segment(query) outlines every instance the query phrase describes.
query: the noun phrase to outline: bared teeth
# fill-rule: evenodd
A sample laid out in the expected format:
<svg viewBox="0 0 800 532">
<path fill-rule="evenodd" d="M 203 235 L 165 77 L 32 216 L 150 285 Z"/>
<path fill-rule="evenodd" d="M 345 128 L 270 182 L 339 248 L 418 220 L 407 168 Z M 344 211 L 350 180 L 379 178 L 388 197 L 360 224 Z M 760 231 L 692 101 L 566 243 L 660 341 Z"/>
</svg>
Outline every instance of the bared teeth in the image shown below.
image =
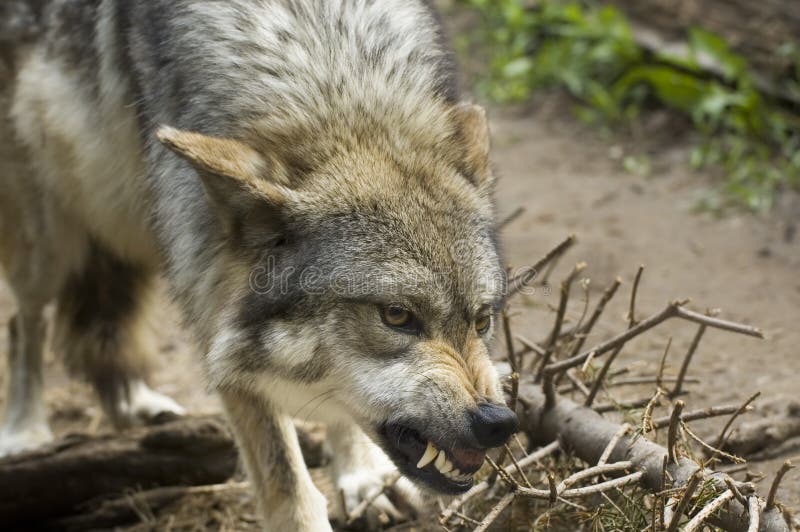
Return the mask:
<svg viewBox="0 0 800 532">
<path fill-rule="evenodd" d="M 461 473 L 459 469 L 453 469 L 452 471 L 442 474 L 447 478 L 454 481 L 463 482 L 470 480 L 473 476 L 470 474 L 465 474 Z"/>
<path fill-rule="evenodd" d="M 417 464 L 417 468 L 423 468 L 435 459 L 438 453 L 438 451 L 434 445 L 429 441 L 428 442 L 427 447 L 424 453 L 420 459 Z"/>
<path fill-rule="evenodd" d="M 441 473 L 447 460 L 445 451 L 444 450 L 440 450 L 434 463 L 434 465 Z"/>
<path fill-rule="evenodd" d="M 421 469 L 432 463 L 441 474 L 449 479 L 456 481 L 466 481 L 473 477 L 471 474 L 462 473 L 459 469 L 454 467 L 453 463 L 448 458 L 445 450 L 438 450 L 429 440 L 426 449 L 417 464 L 417 468 Z"/>
<path fill-rule="evenodd" d="M 443 474 L 447 474 L 453 471 L 454 467 L 452 463 L 448 460 L 447 459 L 443 467 L 438 470 Z"/>
</svg>

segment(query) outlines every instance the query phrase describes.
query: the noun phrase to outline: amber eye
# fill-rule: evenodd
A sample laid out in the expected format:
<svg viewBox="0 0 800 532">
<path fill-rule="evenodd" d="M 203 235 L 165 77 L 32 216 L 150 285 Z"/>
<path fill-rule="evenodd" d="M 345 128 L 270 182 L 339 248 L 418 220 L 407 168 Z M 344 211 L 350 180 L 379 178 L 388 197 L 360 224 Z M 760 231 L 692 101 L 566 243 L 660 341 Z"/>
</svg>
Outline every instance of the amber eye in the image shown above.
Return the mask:
<svg viewBox="0 0 800 532">
<path fill-rule="evenodd" d="M 483 335 L 487 333 L 491 325 L 492 321 L 491 315 L 486 315 L 476 319 L 475 324 L 475 329 L 479 335 Z"/>
<path fill-rule="evenodd" d="M 414 317 L 412 313 L 400 305 L 388 305 L 382 309 L 382 318 L 385 323 L 391 327 L 404 328 L 410 328 L 414 322 Z"/>
</svg>

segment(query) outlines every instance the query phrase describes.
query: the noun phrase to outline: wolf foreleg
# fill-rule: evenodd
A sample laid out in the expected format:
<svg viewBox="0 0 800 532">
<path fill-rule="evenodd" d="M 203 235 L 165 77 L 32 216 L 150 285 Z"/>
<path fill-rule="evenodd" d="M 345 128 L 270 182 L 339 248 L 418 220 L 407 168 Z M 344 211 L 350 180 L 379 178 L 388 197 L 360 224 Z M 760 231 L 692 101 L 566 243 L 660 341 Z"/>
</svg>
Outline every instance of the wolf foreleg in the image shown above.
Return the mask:
<svg viewBox="0 0 800 532">
<path fill-rule="evenodd" d="M 333 450 L 331 469 L 334 484 L 339 492 L 343 494 L 343 500 L 335 506 L 335 515 L 338 521 L 345 521 L 345 512 L 341 505 L 345 503 L 348 516 L 363 501 L 371 498 L 383 488 L 387 480 L 396 473 L 396 468 L 380 448 L 369 439 L 356 424 L 340 423 L 328 427 L 328 438 Z M 396 520 L 403 516 L 385 495 L 381 495 L 374 499 L 365 515 L 367 527 L 376 530 L 380 524 L 379 519 L 381 512 Z M 406 484 L 405 479 L 401 479 L 401 484 Z M 410 500 L 412 504 L 417 501 Z"/>
<path fill-rule="evenodd" d="M 289 416 L 279 411 L 270 403 L 242 392 L 223 391 L 221 395 L 225 409 L 236 436 L 239 446 L 261 513 L 265 520 L 265 530 L 272 532 L 321 532 L 332 530 L 327 516 L 327 501 L 314 485 L 304 463 L 293 422 Z"/>
<path fill-rule="evenodd" d="M 32 313 L 22 312 L 13 318 L 9 325 L 8 397 L 4 422 L 0 430 L 0 457 L 31 449 L 50 441 L 53 437 L 48 425 L 43 398 L 42 381 L 42 346 L 45 334 L 45 328 L 38 308 Z"/>
</svg>

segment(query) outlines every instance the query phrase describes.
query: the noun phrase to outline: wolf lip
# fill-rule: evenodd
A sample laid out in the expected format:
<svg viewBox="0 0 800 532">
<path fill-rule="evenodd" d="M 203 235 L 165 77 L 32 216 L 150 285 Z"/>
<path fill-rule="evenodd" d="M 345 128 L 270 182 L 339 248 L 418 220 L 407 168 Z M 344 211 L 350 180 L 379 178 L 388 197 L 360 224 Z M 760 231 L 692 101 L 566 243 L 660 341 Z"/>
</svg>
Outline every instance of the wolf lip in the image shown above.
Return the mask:
<svg viewBox="0 0 800 532">
<path fill-rule="evenodd" d="M 453 494 L 461 493 L 469 489 L 473 483 L 473 475 L 482 465 L 485 455 L 485 450 L 463 448 L 447 447 L 427 438 L 418 431 L 407 426 L 398 424 L 388 424 L 379 431 L 384 440 L 384 446 L 392 459 L 404 475 L 422 482 L 437 491 Z"/>
</svg>

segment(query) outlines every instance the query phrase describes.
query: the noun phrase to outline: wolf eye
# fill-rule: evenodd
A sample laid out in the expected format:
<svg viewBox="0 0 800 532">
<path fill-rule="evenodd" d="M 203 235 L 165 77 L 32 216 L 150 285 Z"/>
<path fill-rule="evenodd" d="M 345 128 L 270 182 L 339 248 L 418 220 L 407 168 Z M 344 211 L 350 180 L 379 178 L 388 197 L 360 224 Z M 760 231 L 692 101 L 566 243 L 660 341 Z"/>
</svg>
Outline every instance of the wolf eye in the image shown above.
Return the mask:
<svg viewBox="0 0 800 532">
<path fill-rule="evenodd" d="M 411 329 L 415 327 L 416 319 L 412 313 L 400 305 L 388 305 L 381 310 L 382 319 L 386 325 L 395 328 Z"/>
<path fill-rule="evenodd" d="M 487 333 L 492 323 L 491 315 L 486 315 L 476 319 L 475 324 L 475 329 L 479 335 L 483 335 Z"/>
</svg>

